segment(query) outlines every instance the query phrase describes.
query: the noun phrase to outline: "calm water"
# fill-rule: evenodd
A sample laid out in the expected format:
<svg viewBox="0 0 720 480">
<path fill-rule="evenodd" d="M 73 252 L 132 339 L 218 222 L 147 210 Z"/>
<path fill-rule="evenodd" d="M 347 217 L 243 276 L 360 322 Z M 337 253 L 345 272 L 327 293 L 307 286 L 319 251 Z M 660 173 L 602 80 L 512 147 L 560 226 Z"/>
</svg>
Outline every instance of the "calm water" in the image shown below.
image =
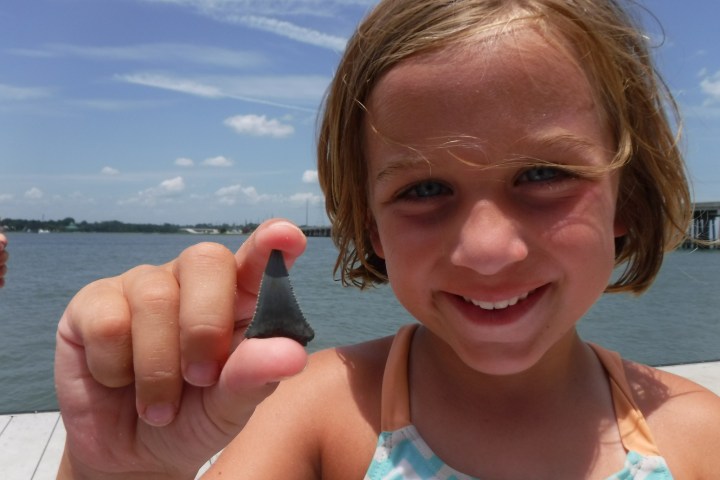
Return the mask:
<svg viewBox="0 0 720 480">
<path fill-rule="evenodd" d="M 95 279 L 120 273 L 140 263 L 160 264 L 173 258 L 185 247 L 202 240 L 218 241 L 235 250 L 245 238 L 241 236 L 148 235 L 140 234 L 17 234 L 9 233 L 11 258 L 7 286 L 0 290 L 0 413 L 54 409 L 56 405 L 53 389 L 52 368 L 56 324 L 69 300 L 84 285 Z M 668 256 L 660 276 L 650 292 L 639 298 L 626 295 L 605 296 L 580 323 L 580 331 L 585 338 L 619 351 L 626 357 L 652 364 L 681 363 L 720 359 L 720 251 L 708 252 L 676 252 Z M 291 274 L 296 293 L 306 315 L 316 331 L 316 338 L 309 346 L 314 350 L 343 343 L 355 342 L 393 333 L 399 325 L 411 320 L 386 287 L 363 292 L 340 286 L 331 276 L 336 250 L 327 238 L 311 238 L 305 255 L 298 260 Z"/>
</svg>

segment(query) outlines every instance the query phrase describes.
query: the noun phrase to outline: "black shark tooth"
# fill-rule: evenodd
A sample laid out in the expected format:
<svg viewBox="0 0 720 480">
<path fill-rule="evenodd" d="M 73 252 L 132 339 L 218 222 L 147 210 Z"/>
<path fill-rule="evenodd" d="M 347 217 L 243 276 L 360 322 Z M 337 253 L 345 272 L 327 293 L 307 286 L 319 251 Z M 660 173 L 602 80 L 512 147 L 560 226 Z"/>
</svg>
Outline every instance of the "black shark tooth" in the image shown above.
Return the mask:
<svg viewBox="0 0 720 480">
<path fill-rule="evenodd" d="M 281 250 L 272 250 L 261 283 L 255 313 L 251 322 L 245 333 L 246 338 L 288 337 L 296 341 L 304 346 L 314 338 L 314 331 L 306 321 L 294 295 Z"/>
</svg>

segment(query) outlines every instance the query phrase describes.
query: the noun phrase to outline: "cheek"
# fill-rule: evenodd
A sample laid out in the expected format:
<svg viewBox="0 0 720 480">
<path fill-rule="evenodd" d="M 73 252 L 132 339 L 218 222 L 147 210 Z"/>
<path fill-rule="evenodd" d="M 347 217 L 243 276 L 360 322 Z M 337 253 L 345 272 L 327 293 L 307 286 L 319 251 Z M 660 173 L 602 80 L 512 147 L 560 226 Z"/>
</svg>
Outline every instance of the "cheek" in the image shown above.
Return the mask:
<svg viewBox="0 0 720 480">
<path fill-rule="evenodd" d="M 546 244 L 558 247 L 560 252 L 569 255 L 574 252 L 582 256 L 588 256 L 587 261 L 609 259 L 611 264 L 614 264 L 616 230 L 614 196 L 606 191 L 600 190 L 596 192 L 591 192 L 569 212 L 545 230 L 543 237 Z"/>
<path fill-rule="evenodd" d="M 428 249 L 433 242 L 428 234 L 412 230 L 401 221 L 395 218 L 384 221 L 380 219 L 376 224 L 377 231 L 373 236 L 373 246 L 377 254 L 384 259 L 388 276 L 391 280 L 409 272 L 419 271 L 423 261 L 429 257 Z"/>
<path fill-rule="evenodd" d="M 374 237 L 373 246 L 376 254 L 385 261 L 386 270 L 389 278 L 393 274 L 396 269 L 396 264 L 402 263 L 402 249 L 397 249 L 398 238 L 394 230 L 380 223 L 377 227 L 379 231 L 375 233 Z"/>
</svg>

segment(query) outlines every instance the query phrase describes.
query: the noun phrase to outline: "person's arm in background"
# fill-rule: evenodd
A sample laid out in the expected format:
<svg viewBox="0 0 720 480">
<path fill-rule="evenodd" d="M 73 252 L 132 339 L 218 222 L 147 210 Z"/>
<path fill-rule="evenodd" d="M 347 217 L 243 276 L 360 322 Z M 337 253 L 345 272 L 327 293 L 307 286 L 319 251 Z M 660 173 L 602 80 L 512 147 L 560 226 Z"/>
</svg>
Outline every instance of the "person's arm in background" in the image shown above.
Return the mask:
<svg viewBox="0 0 720 480">
<path fill-rule="evenodd" d="M 6 249 L 8 241 L 4 234 L 0 233 L 0 288 L 5 285 L 5 277 L 7 270 L 7 261 L 9 256 Z"/>
</svg>

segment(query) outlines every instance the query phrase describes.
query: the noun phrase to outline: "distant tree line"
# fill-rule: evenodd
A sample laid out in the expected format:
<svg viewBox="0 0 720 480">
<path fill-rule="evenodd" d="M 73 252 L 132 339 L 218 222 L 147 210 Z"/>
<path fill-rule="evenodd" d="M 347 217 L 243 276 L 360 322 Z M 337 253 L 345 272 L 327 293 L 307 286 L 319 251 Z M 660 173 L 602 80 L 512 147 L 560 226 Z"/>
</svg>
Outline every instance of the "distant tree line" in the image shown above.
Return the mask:
<svg viewBox="0 0 720 480">
<path fill-rule="evenodd" d="M 183 228 L 204 228 L 215 229 L 222 233 L 239 230 L 245 233 L 252 232 L 258 224 L 247 224 L 240 226 L 227 224 L 215 225 L 206 223 L 182 226 L 168 223 L 158 224 L 148 224 L 126 223 L 114 220 L 97 222 L 89 222 L 85 221 L 77 222 L 71 216 L 60 220 L 34 220 L 5 218 L 0 221 L 0 226 L 8 231 L 29 232 L 47 231 L 52 232 L 85 232 L 108 233 L 183 233 Z"/>
</svg>

